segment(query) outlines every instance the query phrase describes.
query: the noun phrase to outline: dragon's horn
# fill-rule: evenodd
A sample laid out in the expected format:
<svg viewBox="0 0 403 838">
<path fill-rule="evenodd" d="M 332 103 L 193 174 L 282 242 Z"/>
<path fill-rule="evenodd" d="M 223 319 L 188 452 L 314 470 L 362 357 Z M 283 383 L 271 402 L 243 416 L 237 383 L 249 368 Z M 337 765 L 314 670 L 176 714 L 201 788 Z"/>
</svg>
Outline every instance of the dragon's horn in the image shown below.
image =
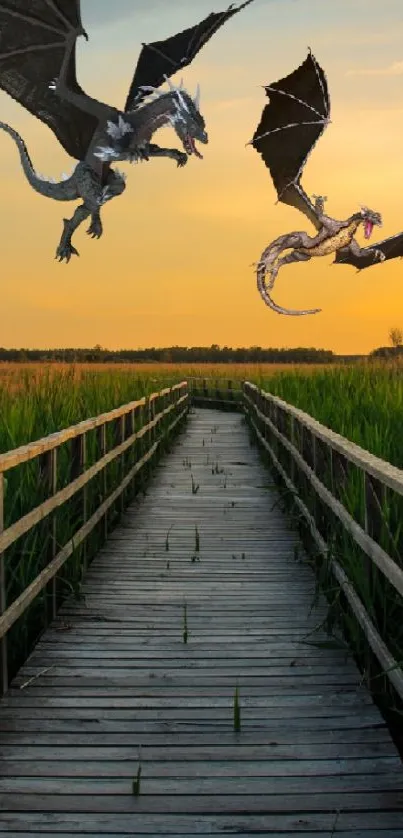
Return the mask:
<svg viewBox="0 0 403 838">
<path fill-rule="evenodd" d="M 200 86 L 201 85 L 197 84 L 196 92 L 194 98 L 194 102 L 195 106 L 199 111 L 200 101 Z"/>
</svg>

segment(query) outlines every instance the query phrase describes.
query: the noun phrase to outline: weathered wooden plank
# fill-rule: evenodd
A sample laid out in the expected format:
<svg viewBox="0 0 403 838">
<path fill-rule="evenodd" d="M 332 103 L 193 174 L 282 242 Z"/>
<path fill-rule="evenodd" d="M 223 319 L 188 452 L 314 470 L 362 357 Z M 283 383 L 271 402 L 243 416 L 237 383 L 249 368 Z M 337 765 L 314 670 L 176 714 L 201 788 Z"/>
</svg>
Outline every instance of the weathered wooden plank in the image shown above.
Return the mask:
<svg viewBox="0 0 403 838">
<path fill-rule="evenodd" d="M 395 830 L 377 830 L 365 831 L 365 835 L 361 830 L 359 832 L 353 831 L 343 832 L 343 838 L 400 838 Z M 319 830 L 321 831 L 309 832 L 303 831 L 304 838 L 333 838 L 334 832 Z M 39 833 L 35 832 L 12 832 L 6 831 L 10 838 L 33 838 Z M 296 832 L 275 832 L 270 831 L 271 838 L 295 838 Z M 194 838 L 194 833 L 185 833 L 169 832 L 169 838 Z M 236 832 L 238 838 L 255 838 L 256 833 L 245 832 L 237 829 Z M 116 838 L 124 833 L 119 832 L 102 832 L 103 838 Z M 75 832 L 67 832 L 63 830 L 63 838 L 73 838 L 78 834 Z M 144 838 L 150 834 L 136 831 L 137 838 Z M 85 835 L 100 835 L 99 830 L 95 833 L 86 831 Z M 227 830 L 219 833 L 215 832 L 214 835 L 223 835 L 227 834 Z M 132 838 L 133 833 L 125 833 Z M 154 835 L 161 833 L 153 833 Z"/>
<path fill-rule="evenodd" d="M 12 793 L 0 794 L 0 811 L 23 812 L 94 813 L 119 815 L 124 814 L 192 814 L 193 817 L 204 814 L 228 814 L 259 813 L 263 810 L 268 813 L 285 812 L 299 814 L 315 812 L 338 812 L 343 800 L 343 809 L 358 812 L 373 812 L 395 810 L 403 820 L 403 793 L 399 791 L 373 791 L 343 792 L 343 798 L 338 792 L 308 793 L 284 793 L 242 794 L 184 795 L 180 794 L 168 795 L 148 795 L 144 793 L 134 797 L 129 791 L 126 795 L 107 794 L 93 795 L 89 794 L 73 795 L 39 793 L 25 794 Z"/>
<path fill-rule="evenodd" d="M 311 837 L 311 829 L 316 837 L 322 838 L 322 832 L 325 831 L 325 838 L 333 838 L 335 825 L 344 838 L 348 829 L 354 838 L 373 838 L 371 830 L 380 830 L 381 838 L 388 833 L 381 830 L 401 830 L 401 812 L 343 812 L 336 809 L 328 812 L 280 814 L 265 813 L 261 814 L 231 814 L 203 814 L 196 818 L 192 815 L 180 814 L 138 814 L 134 811 L 129 814 L 121 814 L 118 820 L 115 814 L 103 813 L 101 817 L 92 813 L 66 813 L 62 815 L 51 812 L 42 814 L 35 811 L 0 814 L 0 831 L 7 832 L 14 829 L 20 831 L 23 827 L 30 829 L 37 828 L 37 835 L 42 830 L 52 835 L 70 828 L 74 834 L 117 835 L 162 835 L 229 834 L 233 833 L 243 835 L 245 829 L 253 830 L 250 834 L 268 834 L 277 838 L 283 838 L 284 833 L 299 834 Z M 401 838 L 395 833 L 394 838 Z"/>
<path fill-rule="evenodd" d="M 320 800 L 322 795 L 348 794 L 352 797 L 370 792 L 376 795 L 394 793 L 396 798 L 390 797 L 393 805 L 401 806 L 403 818 L 403 783 L 401 770 L 368 774 L 354 773 L 344 777 L 337 774 L 308 776 L 231 776 L 211 777 L 207 776 L 153 777 L 148 776 L 147 765 L 142 765 L 141 798 L 147 812 L 154 809 L 156 798 L 164 796 L 181 798 L 184 807 L 183 796 L 208 797 L 217 804 L 217 798 L 235 795 L 242 796 L 246 805 L 249 796 L 255 802 L 261 795 L 270 800 L 271 795 L 311 796 L 313 781 L 315 789 L 315 799 L 321 808 Z M 137 769 L 138 761 L 134 753 L 131 760 L 132 775 L 112 778 L 104 777 L 44 777 L 38 776 L 22 777 L 0 776 L 0 799 L 4 803 L 7 795 L 20 797 L 51 795 L 59 798 L 59 807 L 64 811 L 64 800 L 69 796 L 74 797 L 78 810 L 82 799 L 92 795 L 94 807 L 102 806 L 100 798 L 114 796 L 117 812 L 131 794 L 132 781 Z M 400 799 L 396 789 L 401 789 Z M 185 808 L 181 811 L 190 811 Z"/>
<path fill-rule="evenodd" d="M 175 718 L 184 719 L 225 719 L 230 716 L 233 708 L 233 702 L 227 697 L 216 696 L 212 697 L 161 698 L 155 696 L 142 698 L 124 695 L 119 688 L 106 691 L 105 695 L 97 691 L 86 698 L 82 689 L 76 695 L 67 697 L 63 695 L 49 696 L 41 691 L 34 693 L 28 690 L 20 691 L 14 690 L 8 694 L 4 702 L 4 707 L 22 708 L 42 706 L 42 707 L 73 708 L 79 706 L 81 711 L 89 708 L 109 711 L 117 709 L 132 709 L 136 711 L 136 718 L 158 718 L 160 713 L 166 719 Z M 377 711 L 369 695 L 365 693 L 335 691 L 331 694 L 308 694 L 260 696 L 248 696 L 245 689 L 239 699 L 246 718 L 274 718 L 298 711 L 300 715 L 308 715 L 313 711 L 321 716 L 329 716 L 364 714 L 368 717 L 378 718 Z"/>
<path fill-rule="evenodd" d="M 168 732 L 187 735 L 190 731 L 200 736 L 221 730 L 233 730 L 233 714 L 216 712 L 215 716 L 196 718 L 179 713 L 170 716 L 168 712 L 144 711 L 139 719 L 137 711 L 134 719 L 133 709 L 119 707 L 111 709 L 88 707 L 80 709 L 80 702 L 76 702 L 76 707 L 57 707 L 57 702 L 49 703 L 44 700 L 43 704 L 53 719 L 74 720 L 80 710 L 80 720 L 94 720 L 104 728 L 104 721 L 120 722 L 133 720 L 130 728 L 133 733 L 152 736 L 153 732 L 158 733 Z M 307 708 L 298 712 L 298 719 L 295 718 L 296 709 L 290 709 L 270 713 L 266 718 L 243 712 L 242 717 L 243 729 L 270 734 L 275 738 L 277 728 L 286 725 L 291 730 L 305 730 L 307 737 L 310 730 L 354 729 L 361 728 L 367 729 L 377 723 L 377 716 L 370 707 L 353 714 L 347 710 L 335 712 L 325 708 L 320 712 L 316 708 Z M 22 719 L 35 719 L 40 729 L 40 720 L 44 715 L 44 709 L 38 700 L 38 706 L 13 707 L 13 717 L 22 728 Z M 41 732 L 37 733 L 39 741 Z"/>
<path fill-rule="evenodd" d="M 347 832 L 343 831 L 343 838 L 401 838 L 395 830 L 376 830 Z M 334 832 L 319 830 L 321 831 L 310 832 L 303 831 L 304 838 L 333 838 Z M 37 831 L 33 832 L 20 831 L 16 832 L 7 830 L 8 838 L 33 838 L 38 835 Z M 271 838 L 294 838 L 296 832 L 274 832 L 270 829 L 270 834 Z M 103 832 L 102 833 L 103 838 L 115 838 L 124 834 L 132 838 L 133 833 L 111 832 Z M 169 837 L 172 838 L 194 838 L 195 833 L 185 833 L 169 832 Z M 256 833 L 245 832 L 237 829 L 236 832 L 238 838 L 255 838 Z M 73 838 L 77 836 L 77 832 L 67 832 L 63 829 L 63 838 Z M 135 835 L 139 838 L 144 838 L 151 834 L 148 832 L 138 832 L 137 829 Z M 98 828 L 96 833 L 86 831 L 85 835 L 100 835 Z M 227 830 L 219 833 L 215 832 L 214 835 L 223 835 L 227 834 Z M 60 834 L 57 830 L 54 834 Z M 160 833 L 152 833 L 155 835 Z"/>
<path fill-rule="evenodd" d="M 222 747 L 234 749 L 241 748 L 251 749 L 262 748 L 275 749 L 272 753 L 277 756 L 283 747 L 319 744 L 342 745 L 344 749 L 347 745 L 363 747 L 381 748 L 383 755 L 396 755 L 396 750 L 391 746 L 390 735 L 385 725 L 340 726 L 338 722 L 324 725 L 305 722 L 298 726 L 274 724 L 267 728 L 245 728 L 242 732 L 242 737 L 235 736 L 233 731 L 221 725 L 220 736 L 217 740 L 217 729 L 206 726 L 191 731 L 189 724 L 172 733 L 173 725 L 168 723 L 164 726 L 158 725 L 140 739 L 131 721 L 107 719 L 100 720 L 93 715 L 85 718 L 75 716 L 71 719 L 54 717 L 50 718 L 43 717 L 38 731 L 38 714 L 33 718 L 4 717 L 2 730 L 3 744 L 19 746 L 26 748 L 31 746 L 40 748 L 57 747 L 57 749 L 83 747 L 83 733 L 85 737 L 84 747 L 92 748 L 106 745 L 120 747 L 141 745 L 156 754 L 156 749 L 168 749 L 173 758 L 178 749 L 203 752 L 205 759 L 209 750 L 212 760 Z M 85 758 L 85 751 L 80 750 L 81 757 Z"/>
<path fill-rule="evenodd" d="M 336 758 L 330 759 L 315 759 L 311 755 L 301 759 L 301 754 L 285 759 L 268 759 L 268 754 L 255 760 L 231 757 L 224 761 L 189 761 L 186 753 L 181 761 L 157 761 L 145 758 L 147 754 L 142 751 L 142 764 L 146 778 L 174 778 L 178 779 L 201 778 L 252 778 L 325 777 L 358 775 L 362 776 L 385 775 L 394 770 L 400 770 L 399 758 L 387 757 L 351 759 Z M 13 753 L 14 760 L 6 758 L 11 748 L 5 748 L 2 777 L 38 777 L 38 759 L 40 759 L 39 776 L 43 778 L 128 778 L 133 778 L 133 767 L 136 761 L 133 749 L 101 748 L 95 750 L 91 761 L 86 753 L 86 761 L 79 760 L 76 749 L 70 756 L 58 754 L 58 759 L 47 759 L 42 757 L 38 749 L 28 757 L 25 752 L 17 762 Z"/>
</svg>

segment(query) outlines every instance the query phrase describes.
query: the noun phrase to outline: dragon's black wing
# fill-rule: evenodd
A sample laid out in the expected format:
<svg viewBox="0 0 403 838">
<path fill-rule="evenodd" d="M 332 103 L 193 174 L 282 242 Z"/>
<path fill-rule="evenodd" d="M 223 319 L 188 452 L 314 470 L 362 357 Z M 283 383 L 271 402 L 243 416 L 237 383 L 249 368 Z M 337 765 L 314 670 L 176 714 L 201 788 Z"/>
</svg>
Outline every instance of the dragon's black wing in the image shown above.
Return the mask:
<svg viewBox="0 0 403 838">
<path fill-rule="evenodd" d="M 303 212 L 318 230 L 320 226 L 314 206 L 300 185 L 300 180 L 303 168 L 310 153 L 329 121 L 330 103 L 326 78 L 324 72 L 310 51 L 307 57 L 298 68 L 285 78 L 265 87 L 270 102 L 265 107 L 251 143 L 261 155 L 265 164 L 269 168 L 278 196 L 278 200 Z"/>
<path fill-rule="evenodd" d="M 0 87 L 32 114 L 50 127 L 61 144 L 70 156 L 80 159 L 84 157 L 96 127 L 96 119 L 75 107 L 60 100 L 49 88 L 49 84 L 59 76 L 66 50 L 79 35 L 87 37 L 82 27 L 79 0 L 0 0 Z M 75 60 L 75 48 L 72 49 L 67 78 L 70 89 L 83 94 L 76 79 Z"/>
<path fill-rule="evenodd" d="M 232 3 L 227 10 L 220 13 L 213 13 L 196 25 L 163 41 L 155 42 L 143 45 L 125 105 L 126 112 L 138 106 L 148 93 L 140 89 L 145 86 L 158 88 L 164 81 L 166 77 L 171 77 L 179 70 L 189 65 L 201 49 L 222 25 L 234 15 L 253 1 L 246 0 L 237 7 Z"/>
<path fill-rule="evenodd" d="M 382 264 L 384 260 L 377 259 L 374 254 L 374 250 L 380 250 L 384 255 L 386 260 L 403 257 L 403 232 L 362 249 L 360 255 L 356 255 L 347 247 L 341 249 L 336 252 L 334 263 L 341 264 L 349 264 L 354 266 L 359 270 L 376 265 Z"/>
</svg>

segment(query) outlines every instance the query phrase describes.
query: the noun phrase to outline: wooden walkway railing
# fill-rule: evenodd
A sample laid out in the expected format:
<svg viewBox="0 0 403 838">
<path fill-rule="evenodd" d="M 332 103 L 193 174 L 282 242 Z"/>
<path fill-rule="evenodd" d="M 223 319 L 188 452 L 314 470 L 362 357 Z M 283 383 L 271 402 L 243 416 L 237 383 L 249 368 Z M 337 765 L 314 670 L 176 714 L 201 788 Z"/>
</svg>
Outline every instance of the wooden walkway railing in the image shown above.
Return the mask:
<svg viewBox="0 0 403 838">
<path fill-rule="evenodd" d="M 105 519 L 105 537 L 107 533 L 107 513 L 119 498 L 123 510 L 125 493 L 141 470 L 151 461 L 157 450 L 166 441 L 187 412 L 189 404 L 188 382 L 184 382 L 90 419 L 39 440 L 0 455 L 0 691 L 4 695 L 8 688 L 7 633 L 40 593 L 50 585 L 52 619 L 55 615 L 57 605 L 56 590 L 57 574 L 80 545 L 84 543 L 99 522 Z M 5 552 L 45 518 L 49 523 L 50 547 L 48 564 L 11 604 L 7 604 Z M 45 485 L 46 499 L 6 528 L 4 511 L 6 475 L 11 469 L 34 460 L 38 463 L 40 482 Z M 54 514 L 57 509 L 76 498 L 81 491 L 81 525 L 66 543 L 59 545 Z M 114 463 L 119 465 L 118 486 L 109 494 L 104 480 L 101 501 L 92 515 L 88 516 L 87 491 L 91 480 L 98 475 L 105 476 L 107 467 Z M 58 488 L 58 452 L 65 443 L 69 444 L 70 475 L 66 486 Z M 95 435 L 95 461 L 89 466 L 87 462 L 87 438 L 92 431 Z"/>
<path fill-rule="evenodd" d="M 394 597 L 400 618 L 396 624 L 401 626 L 403 585 L 403 562 L 396 536 L 400 530 L 403 489 L 403 471 L 380 459 L 327 428 L 307 414 L 248 382 L 244 382 L 243 389 L 245 408 L 252 428 L 275 468 L 281 476 L 301 515 L 308 525 L 319 553 L 325 559 L 383 672 L 388 678 L 399 696 L 403 701 L 403 672 L 401 667 L 402 649 L 397 650 L 398 661 L 385 641 L 386 612 L 376 614 L 376 584 L 384 583 L 388 586 L 385 601 Z M 363 559 L 361 579 L 365 580 L 365 585 L 357 586 L 357 576 L 351 563 L 351 578 L 334 545 L 334 537 L 339 529 L 360 552 L 356 554 L 356 563 Z M 390 511 L 394 507 L 395 511 L 392 527 Z M 384 547 L 391 549 L 393 556 Z"/>
</svg>

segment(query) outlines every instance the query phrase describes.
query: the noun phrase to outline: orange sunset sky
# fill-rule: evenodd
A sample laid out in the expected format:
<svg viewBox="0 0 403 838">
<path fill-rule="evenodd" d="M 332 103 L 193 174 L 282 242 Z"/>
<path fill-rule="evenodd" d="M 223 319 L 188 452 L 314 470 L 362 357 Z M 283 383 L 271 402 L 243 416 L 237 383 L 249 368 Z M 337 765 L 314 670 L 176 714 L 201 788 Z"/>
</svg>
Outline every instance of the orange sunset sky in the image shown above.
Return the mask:
<svg viewBox="0 0 403 838">
<path fill-rule="evenodd" d="M 306 218 L 292 208 L 279 204 L 268 172 L 256 151 L 245 144 L 251 139 L 266 101 L 263 86 L 289 73 L 305 59 L 308 45 L 326 72 L 330 91 L 332 120 L 309 159 L 302 181 L 307 192 L 328 195 L 327 213 L 343 220 L 365 203 L 383 214 L 383 230 L 374 232 L 373 241 L 403 230 L 403 5 L 401 0 L 257 0 L 218 31 L 183 74 L 186 87 L 192 92 L 201 84 L 201 111 L 205 117 L 210 140 L 202 161 L 193 157 L 182 170 L 166 158 L 139 165 L 118 164 L 128 175 L 126 192 L 103 208 L 104 236 L 98 241 L 87 237 L 84 224 L 73 239 L 81 255 L 65 265 L 53 259 L 65 216 L 71 216 L 76 204 L 57 203 L 33 193 L 23 176 L 16 147 L 8 136 L 0 131 L 2 300 L 0 315 L 0 345 L 8 347 L 104 346 L 110 348 L 182 345 L 318 346 L 346 353 L 361 353 L 387 343 L 390 326 L 403 326 L 403 262 L 397 259 L 356 274 L 354 267 L 332 265 L 332 256 L 284 267 L 277 281 L 273 299 L 290 308 L 322 307 L 322 313 L 308 317 L 284 317 L 267 308 L 258 294 L 252 265 L 267 244 L 279 234 L 300 229 L 314 232 Z M 79 40 L 77 64 L 80 84 L 92 95 L 122 108 L 142 42 L 160 39 L 190 26 L 210 12 L 225 8 L 228 0 L 82 0 L 82 15 L 90 40 Z M 76 164 L 65 153 L 50 130 L 1 92 L 1 118 L 22 133 L 37 171 L 57 178 Z M 154 138 L 159 144 L 180 147 L 172 129 L 164 129 Z"/>
</svg>

